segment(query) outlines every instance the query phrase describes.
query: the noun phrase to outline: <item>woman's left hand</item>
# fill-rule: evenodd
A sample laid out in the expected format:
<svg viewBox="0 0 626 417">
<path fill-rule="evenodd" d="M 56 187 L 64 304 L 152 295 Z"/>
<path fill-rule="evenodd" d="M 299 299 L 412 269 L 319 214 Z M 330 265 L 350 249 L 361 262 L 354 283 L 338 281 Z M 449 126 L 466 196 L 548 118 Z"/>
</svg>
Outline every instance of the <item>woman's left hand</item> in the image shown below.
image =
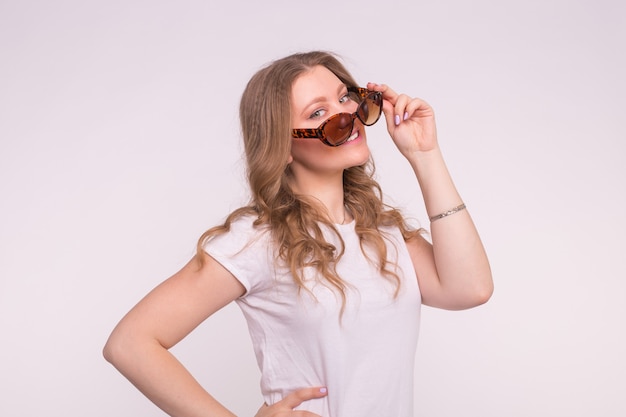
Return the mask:
<svg viewBox="0 0 626 417">
<path fill-rule="evenodd" d="M 428 103 L 418 98 L 412 98 L 404 94 L 399 94 L 384 84 L 367 83 L 367 89 L 383 92 L 383 108 L 388 130 L 394 142 L 402 154 L 408 158 L 417 152 L 427 152 L 438 147 L 434 111 Z"/>
</svg>

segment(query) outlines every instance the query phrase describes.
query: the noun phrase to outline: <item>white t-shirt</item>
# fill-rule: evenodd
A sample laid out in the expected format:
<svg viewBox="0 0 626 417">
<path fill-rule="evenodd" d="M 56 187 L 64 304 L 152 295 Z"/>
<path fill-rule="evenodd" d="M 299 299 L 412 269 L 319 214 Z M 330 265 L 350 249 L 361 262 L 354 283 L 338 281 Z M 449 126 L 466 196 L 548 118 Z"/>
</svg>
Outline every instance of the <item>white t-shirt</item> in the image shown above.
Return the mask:
<svg viewBox="0 0 626 417">
<path fill-rule="evenodd" d="M 345 310 L 340 322 L 341 299 L 338 291 L 315 279 L 315 269 L 305 269 L 306 285 L 310 292 L 298 288 L 287 268 L 281 265 L 274 254 L 269 232 L 253 228 L 251 217 L 245 217 L 233 223 L 230 231 L 211 240 L 205 246 L 205 250 L 236 277 L 247 290 L 237 301 L 247 321 L 261 375 L 261 390 L 267 404 L 273 404 L 298 388 L 321 386 L 329 388 L 327 397 L 304 402 L 298 409 L 311 411 L 325 417 L 413 417 L 413 385 L 415 353 L 419 328 L 421 298 L 414 269 L 400 232 L 395 228 L 383 228 L 387 236 L 388 259 L 397 264 L 397 272 L 401 279 L 401 293 L 394 299 L 395 285 L 378 272 L 378 268 L 363 255 L 353 223 L 336 226 L 345 243 L 345 253 L 336 267 L 337 274 L 349 285 Z M 336 235 L 325 229 L 326 240 L 340 248 Z"/>
</svg>

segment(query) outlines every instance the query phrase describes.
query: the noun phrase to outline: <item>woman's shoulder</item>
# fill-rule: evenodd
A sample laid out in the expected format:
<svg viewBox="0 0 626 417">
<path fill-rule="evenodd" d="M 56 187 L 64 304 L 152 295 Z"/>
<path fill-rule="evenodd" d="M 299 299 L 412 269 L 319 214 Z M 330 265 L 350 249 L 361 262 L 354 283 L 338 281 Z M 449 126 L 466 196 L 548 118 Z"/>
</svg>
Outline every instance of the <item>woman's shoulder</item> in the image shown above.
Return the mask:
<svg viewBox="0 0 626 417">
<path fill-rule="evenodd" d="M 244 214 L 231 217 L 213 234 L 203 242 L 203 250 L 231 273 L 245 287 L 247 292 L 259 285 L 264 285 L 264 278 L 268 276 L 273 264 L 274 255 L 271 243 L 271 237 L 268 227 L 257 221 L 259 216 Z"/>
<path fill-rule="evenodd" d="M 205 248 L 208 246 L 213 246 L 217 244 L 226 245 L 233 248 L 237 247 L 241 248 L 252 245 L 253 246 L 260 244 L 265 245 L 269 243 L 269 227 L 258 220 L 258 216 L 251 213 L 245 213 L 230 219 L 225 224 L 225 228 L 221 231 L 205 242 Z"/>
<path fill-rule="evenodd" d="M 231 220 L 229 227 L 229 231 L 233 233 L 242 233 L 254 236 L 266 235 L 270 230 L 269 225 L 261 220 L 258 215 L 250 213 L 245 213 Z"/>
</svg>

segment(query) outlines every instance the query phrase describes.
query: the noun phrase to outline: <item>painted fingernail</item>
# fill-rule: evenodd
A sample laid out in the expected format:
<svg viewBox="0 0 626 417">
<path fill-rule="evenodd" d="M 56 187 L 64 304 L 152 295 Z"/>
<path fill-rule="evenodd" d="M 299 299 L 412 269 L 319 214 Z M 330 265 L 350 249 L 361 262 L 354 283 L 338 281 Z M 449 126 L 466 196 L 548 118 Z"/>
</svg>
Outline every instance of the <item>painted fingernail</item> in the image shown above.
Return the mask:
<svg viewBox="0 0 626 417">
<path fill-rule="evenodd" d="M 395 125 L 399 125 L 400 123 L 400 117 L 399 115 L 395 115 L 394 121 L 395 119 Z"/>
<path fill-rule="evenodd" d="M 327 393 L 327 388 L 323 387 L 325 388 L 320 388 L 320 392 L 323 393 Z"/>
<path fill-rule="evenodd" d="M 407 120 L 409 118 L 409 114 L 410 113 L 406 112 L 404 114 L 403 120 Z"/>
</svg>

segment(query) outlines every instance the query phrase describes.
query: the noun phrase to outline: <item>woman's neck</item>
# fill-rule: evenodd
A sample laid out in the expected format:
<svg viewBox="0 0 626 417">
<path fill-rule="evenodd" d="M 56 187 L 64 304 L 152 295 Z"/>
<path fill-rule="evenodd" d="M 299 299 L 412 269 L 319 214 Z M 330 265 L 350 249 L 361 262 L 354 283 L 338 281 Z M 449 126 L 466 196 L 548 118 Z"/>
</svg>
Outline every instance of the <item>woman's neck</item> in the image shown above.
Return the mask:
<svg viewBox="0 0 626 417">
<path fill-rule="evenodd" d="M 324 177 L 316 176 L 310 176 L 306 179 L 300 178 L 292 178 L 291 185 L 293 192 L 299 195 L 308 197 L 320 203 L 323 209 L 328 212 L 329 219 L 332 223 L 339 224 L 343 224 L 351 220 L 351 218 L 345 207 L 344 200 L 343 175 L 338 176 L 328 176 Z"/>
</svg>

